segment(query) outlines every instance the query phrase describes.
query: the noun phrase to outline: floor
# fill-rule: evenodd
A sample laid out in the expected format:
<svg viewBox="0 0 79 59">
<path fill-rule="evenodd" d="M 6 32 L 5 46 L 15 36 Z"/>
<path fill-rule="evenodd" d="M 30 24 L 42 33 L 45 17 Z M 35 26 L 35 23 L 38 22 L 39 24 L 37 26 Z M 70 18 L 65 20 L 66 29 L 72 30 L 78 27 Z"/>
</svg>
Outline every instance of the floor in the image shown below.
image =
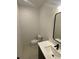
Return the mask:
<svg viewBox="0 0 79 59">
<path fill-rule="evenodd" d="M 23 55 L 23 59 L 38 59 L 38 46 L 36 45 L 25 45 L 24 48 Z"/>
</svg>

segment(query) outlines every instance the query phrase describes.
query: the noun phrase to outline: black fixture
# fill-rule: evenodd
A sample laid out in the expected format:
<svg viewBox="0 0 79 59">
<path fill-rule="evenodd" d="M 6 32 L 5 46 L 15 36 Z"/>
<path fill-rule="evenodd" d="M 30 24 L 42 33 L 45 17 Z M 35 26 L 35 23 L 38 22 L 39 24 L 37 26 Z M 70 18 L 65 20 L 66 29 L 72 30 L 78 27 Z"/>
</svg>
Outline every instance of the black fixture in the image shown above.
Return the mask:
<svg viewBox="0 0 79 59">
<path fill-rule="evenodd" d="M 59 44 L 55 45 L 54 48 L 55 46 L 58 51 L 59 47 Z"/>
</svg>

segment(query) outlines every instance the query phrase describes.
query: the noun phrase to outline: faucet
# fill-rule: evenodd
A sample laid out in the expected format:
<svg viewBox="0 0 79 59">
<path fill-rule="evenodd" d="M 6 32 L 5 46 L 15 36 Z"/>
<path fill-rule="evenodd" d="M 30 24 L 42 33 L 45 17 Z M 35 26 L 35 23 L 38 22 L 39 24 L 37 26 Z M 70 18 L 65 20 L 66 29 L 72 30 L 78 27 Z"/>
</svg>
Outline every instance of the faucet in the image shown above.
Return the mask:
<svg viewBox="0 0 79 59">
<path fill-rule="evenodd" d="M 55 46 L 58 51 L 59 47 L 59 44 L 55 45 L 54 48 Z"/>
</svg>

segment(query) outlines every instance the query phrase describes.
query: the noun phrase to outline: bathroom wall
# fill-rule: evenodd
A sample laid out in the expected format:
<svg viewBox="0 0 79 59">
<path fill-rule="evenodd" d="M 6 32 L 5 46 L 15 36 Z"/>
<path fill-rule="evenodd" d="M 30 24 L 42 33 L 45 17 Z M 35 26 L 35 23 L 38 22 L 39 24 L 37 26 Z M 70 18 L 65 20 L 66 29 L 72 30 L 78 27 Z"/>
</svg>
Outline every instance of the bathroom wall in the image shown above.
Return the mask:
<svg viewBox="0 0 79 59">
<path fill-rule="evenodd" d="M 32 46 L 31 41 L 32 40 L 36 37 L 37 34 L 39 34 L 39 26 L 40 22 L 39 24 L 40 19 L 39 15 L 40 17 L 39 9 L 31 7 L 19 6 L 19 16 L 20 22 L 18 23 L 22 24 L 19 26 L 21 26 L 22 38 L 21 38 L 23 41 L 23 59 L 38 59 L 38 46 L 34 45 L 36 46 Z"/>
<path fill-rule="evenodd" d="M 56 6 L 52 5 L 46 3 L 46 4 L 43 5 L 40 9 L 40 33 L 44 38 L 46 40 L 50 38 L 51 39 L 52 39 L 53 33 L 54 20 L 55 10 L 56 12 Z"/>
<path fill-rule="evenodd" d="M 52 39 L 53 33 L 54 18 L 55 13 L 56 9 L 56 7 L 54 6 L 52 6 L 48 4 L 46 4 L 42 5 L 42 7 L 40 9 L 31 7 L 20 6 L 18 7 L 19 11 L 18 15 L 19 15 L 18 19 L 19 17 L 18 24 L 18 35 L 19 41 L 18 42 L 21 42 L 22 39 L 23 44 L 22 42 L 23 46 L 20 51 L 19 49 L 18 51 L 18 56 L 21 52 L 22 50 L 23 52 L 23 54 L 24 58 L 22 59 L 37 59 L 38 51 L 37 47 L 35 47 L 35 48 L 30 46 L 31 40 L 35 39 L 34 38 L 37 34 L 41 34 L 43 36 L 44 40 L 48 40 L 49 38 Z M 20 46 L 20 44 L 18 43 L 18 47 L 16 48 L 21 49 L 19 48 Z M 22 49 L 23 47 L 23 51 Z M 34 58 L 31 58 L 32 57 Z"/>
<path fill-rule="evenodd" d="M 22 32 L 22 38 L 24 41 L 25 46 L 26 44 L 30 43 L 30 42 L 39 32 L 39 9 L 33 8 L 32 7 L 28 7 L 20 6 L 20 10 L 19 8 L 20 12 L 20 20 Z"/>
<path fill-rule="evenodd" d="M 23 49 L 23 40 L 20 38 L 22 38 L 21 34 L 22 36 L 21 32 L 22 34 L 21 29 L 21 25 L 20 27 L 21 23 L 20 25 L 19 13 L 19 6 L 17 4 L 17 57 L 21 57 L 19 58 L 22 59 Z"/>
</svg>

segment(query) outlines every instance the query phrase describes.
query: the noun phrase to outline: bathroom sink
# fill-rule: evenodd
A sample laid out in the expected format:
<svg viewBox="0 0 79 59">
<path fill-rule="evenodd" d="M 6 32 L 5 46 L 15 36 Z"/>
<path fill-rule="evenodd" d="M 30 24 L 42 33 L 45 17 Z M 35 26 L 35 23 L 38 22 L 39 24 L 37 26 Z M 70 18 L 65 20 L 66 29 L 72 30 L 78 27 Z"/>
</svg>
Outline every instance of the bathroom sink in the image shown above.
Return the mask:
<svg viewBox="0 0 79 59">
<path fill-rule="evenodd" d="M 60 59 L 61 55 L 59 52 L 62 50 L 58 49 L 60 50 L 56 50 L 53 46 L 52 48 L 52 45 L 45 47 L 45 49 L 48 55 L 50 55 L 50 56 L 55 58 L 55 59 L 59 58 L 57 59 Z"/>
<path fill-rule="evenodd" d="M 49 41 L 46 41 L 38 43 L 43 53 L 46 58 L 47 59 L 61 59 L 61 52 L 60 54 L 61 50 L 60 49 L 56 50 L 55 46 L 54 48 L 55 45 Z"/>
</svg>

